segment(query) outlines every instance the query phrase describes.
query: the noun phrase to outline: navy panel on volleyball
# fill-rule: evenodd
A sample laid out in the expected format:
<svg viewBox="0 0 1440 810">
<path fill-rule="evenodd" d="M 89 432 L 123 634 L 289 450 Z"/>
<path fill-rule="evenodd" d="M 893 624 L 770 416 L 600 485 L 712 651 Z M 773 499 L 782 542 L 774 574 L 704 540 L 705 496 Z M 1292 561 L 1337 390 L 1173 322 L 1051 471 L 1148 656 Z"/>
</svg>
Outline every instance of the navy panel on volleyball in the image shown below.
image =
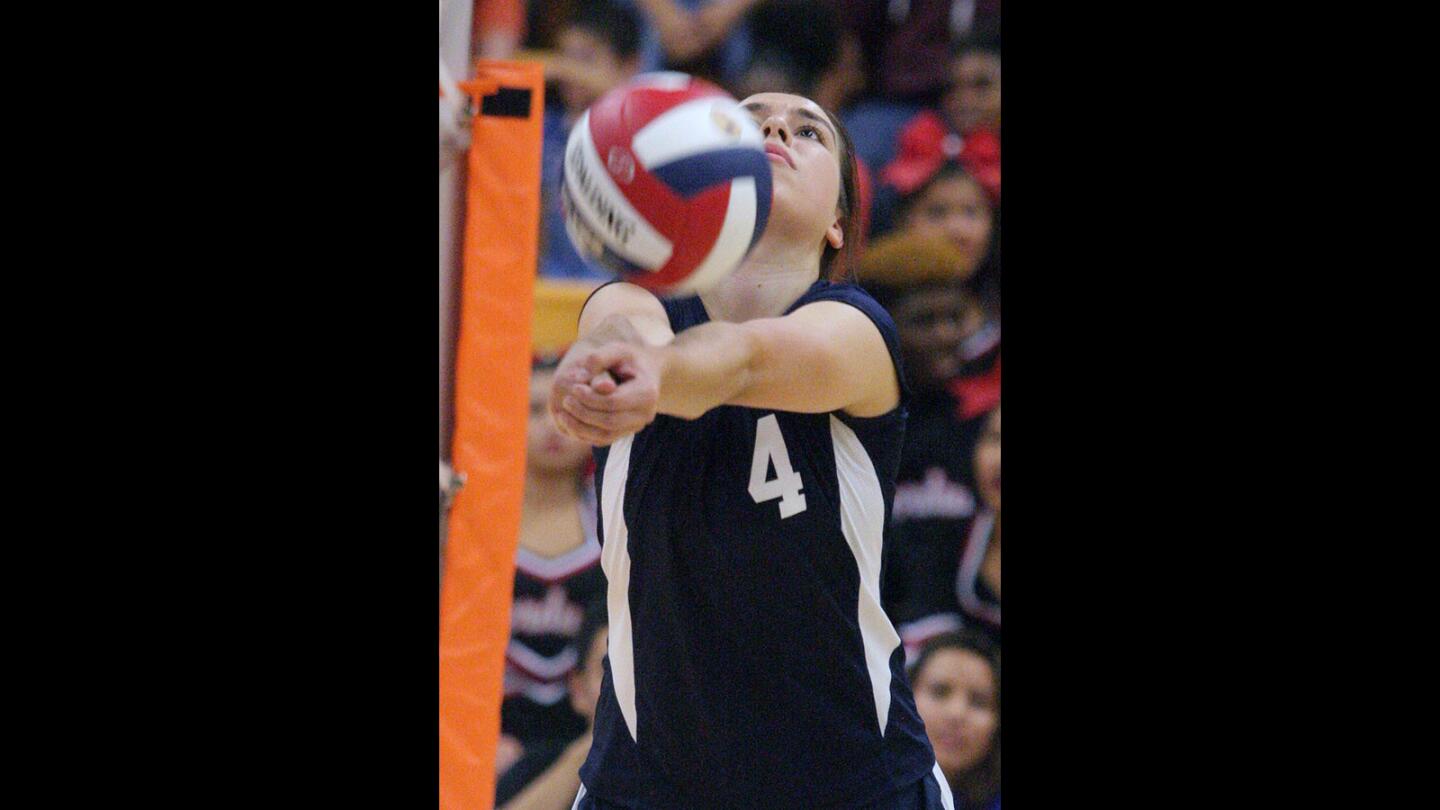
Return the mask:
<svg viewBox="0 0 1440 810">
<path fill-rule="evenodd" d="M 750 246 L 757 242 L 765 228 L 772 199 L 772 178 L 767 156 L 750 149 L 727 149 L 691 156 L 655 168 L 652 173 L 678 194 L 688 199 L 709 188 L 736 177 L 750 177 L 754 178 L 757 207 Z"/>
</svg>

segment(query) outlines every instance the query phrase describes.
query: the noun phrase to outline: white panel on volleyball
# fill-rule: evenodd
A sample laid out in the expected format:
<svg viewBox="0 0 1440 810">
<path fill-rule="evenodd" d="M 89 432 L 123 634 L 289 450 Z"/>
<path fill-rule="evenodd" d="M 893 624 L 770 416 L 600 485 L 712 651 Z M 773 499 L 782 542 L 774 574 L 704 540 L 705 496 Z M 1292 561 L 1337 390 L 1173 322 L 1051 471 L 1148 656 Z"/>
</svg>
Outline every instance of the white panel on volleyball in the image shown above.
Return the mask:
<svg viewBox="0 0 1440 810">
<path fill-rule="evenodd" d="M 632 138 L 631 147 L 639 163 L 649 171 L 677 160 L 705 152 L 745 145 L 763 149 L 763 136 L 751 117 L 740 108 L 737 102 L 721 97 L 712 96 L 685 102 L 661 114 L 637 131 Z M 738 129 L 727 129 L 715 120 L 718 114 L 738 125 Z"/>
<path fill-rule="evenodd" d="M 720 232 L 710 251 L 701 263 L 684 281 L 675 288 L 674 294 L 691 294 L 713 285 L 736 267 L 749 248 L 756 221 L 756 192 L 753 177 L 732 178 L 726 214 Z"/>
<path fill-rule="evenodd" d="M 669 71 L 655 71 L 634 76 L 630 83 L 633 86 L 643 86 L 666 90 L 681 91 L 689 88 L 693 80 L 692 76 L 683 72 Z"/>
<path fill-rule="evenodd" d="M 571 177 L 572 152 L 578 152 L 586 170 L 586 175 L 594 184 L 599 195 L 627 225 L 633 226 L 633 230 L 623 246 L 607 232 L 606 217 L 597 210 L 589 195 L 577 192 L 571 195 L 578 210 L 595 232 L 611 236 L 604 241 L 615 253 L 630 262 L 651 271 L 657 270 L 668 262 L 673 252 L 673 244 L 656 230 L 629 202 L 610 176 L 605 161 L 598 153 L 589 129 L 587 110 L 575 125 L 573 147 L 566 149 L 566 184 L 578 184 L 578 180 Z"/>
</svg>

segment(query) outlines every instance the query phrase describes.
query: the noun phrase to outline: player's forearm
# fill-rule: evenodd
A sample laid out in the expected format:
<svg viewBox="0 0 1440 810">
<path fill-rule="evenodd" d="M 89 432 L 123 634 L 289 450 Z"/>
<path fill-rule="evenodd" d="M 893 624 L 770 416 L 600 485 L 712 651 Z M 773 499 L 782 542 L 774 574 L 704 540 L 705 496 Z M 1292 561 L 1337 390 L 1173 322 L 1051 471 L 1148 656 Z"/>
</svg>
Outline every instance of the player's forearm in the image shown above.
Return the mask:
<svg viewBox="0 0 1440 810">
<path fill-rule="evenodd" d="M 731 401 L 749 387 L 760 346 L 752 330 L 742 325 L 724 322 L 710 322 L 682 332 L 668 345 L 657 349 L 660 371 L 658 412 L 689 419 L 696 418 L 713 408 Z"/>
</svg>

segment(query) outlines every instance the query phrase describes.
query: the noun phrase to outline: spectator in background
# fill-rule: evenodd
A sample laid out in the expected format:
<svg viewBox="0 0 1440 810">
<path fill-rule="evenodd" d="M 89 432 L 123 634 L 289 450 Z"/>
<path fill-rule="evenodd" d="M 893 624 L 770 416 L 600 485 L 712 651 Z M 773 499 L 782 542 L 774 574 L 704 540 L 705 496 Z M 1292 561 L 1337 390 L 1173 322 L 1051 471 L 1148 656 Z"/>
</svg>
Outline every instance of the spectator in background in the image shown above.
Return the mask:
<svg viewBox="0 0 1440 810">
<path fill-rule="evenodd" d="M 909 120 L 898 135 L 899 155 L 881 171 L 882 180 L 903 195 L 909 194 L 947 160 L 957 160 L 976 178 L 997 206 L 1000 199 L 1000 175 L 1001 47 L 998 27 L 973 31 L 969 37 L 958 42 L 949 61 L 949 85 L 939 105 L 940 113 L 926 109 Z"/>
<path fill-rule="evenodd" d="M 644 13 L 650 29 L 646 38 L 647 69 L 662 68 L 684 72 L 731 88 L 737 76 L 750 61 L 749 40 L 745 24 L 746 15 L 761 0 L 633 0 Z"/>
<path fill-rule="evenodd" d="M 828 0 L 768 0 L 751 11 L 748 22 L 752 59 L 730 89 L 738 99 L 765 92 L 784 92 L 811 98 L 825 110 L 836 111 L 863 85 L 857 42 L 843 28 L 835 3 Z M 863 250 L 870 223 L 874 184 L 870 168 L 857 155 L 858 223 L 856 251 Z"/>
<path fill-rule="evenodd" d="M 542 769 L 587 729 L 587 716 L 573 707 L 567 687 L 568 677 L 585 651 L 577 643 L 587 602 L 605 595 L 606 581 L 600 566 L 600 547 L 595 529 L 596 511 L 592 483 L 586 473 L 591 465 L 590 447 L 557 431 L 545 410 L 554 376 L 555 361 L 536 361 L 531 380 L 524 497 L 511 615 L 511 639 L 507 648 L 502 709 L 502 735 L 496 766 L 501 773 L 520 759 Z"/>
<path fill-rule="evenodd" d="M 562 279 L 607 280 L 614 276 L 582 259 L 567 237 L 559 193 L 565 145 L 575 121 L 606 92 L 638 73 L 641 20 L 629 5 L 604 0 L 578 4 L 573 17 L 559 30 L 557 53 L 546 61 L 546 80 L 555 82 L 558 104 L 547 102 L 543 125 L 542 180 L 542 229 L 539 268 L 541 277 Z"/>
<path fill-rule="evenodd" d="M 983 313 L 963 282 L 973 271 L 973 258 L 942 237 L 902 232 L 878 239 L 861 259 L 861 282 L 890 313 L 896 322 L 904 368 L 912 392 L 891 517 L 885 541 L 886 562 L 881 601 L 912 657 L 926 638 L 964 626 L 963 614 L 957 598 L 956 578 L 964 538 L 977 511 L 973 468 L 974 445 L 984 421 L 964 418 L 950 388 L 962 368 L 960 346 L 984 326 Z"/>
<path fill-rule="evenodd" d="M 927 643 L 910 670 L 910 679 L 918 708 L 940 767 L 948 781 L 955 799 L 955 810 L 1001 810 L 1000 654 L 998 646 L 983 636 L 968 631 L 938 636 Z"/>
<path fill-rule="evenodd" d="M 603 664 L 608 642 L 608 622 L 605 597 L 601 596 L 587 605 L 578 638 L 578 649 L 582 651 L 582 658 L 569 676 L 569 701 L 572 708 L 587 721 L 585 733 L 566 745 L 556 756 L 545 759 L 534 757 L 520 760 L 499 778 L 497 784 L 496 806 L 503 810 L 569 810 L 580 787 L 579 770 L 589 752 L 594 718 L 604 672 Z"/>
<path fill-rule="evenodd" d="M 1001 637 L 1001 545 L 1000 520 L 1001 458 L 1001 411 L 998 404 L 987 418 L 974 454 L 974 467 L 976 488 L 981 496 L 981 506 L 968 532 L 961 556 L 956 582 L 958 602 L 968 624 L 990 635 L 999 644 Z"/>
<path fill-rule="evenodd" d="M 787 92 L 805 95 L 827 110 L 840 110 L 864 85 L 865 80 L 857 37 L 844 28 L 835 0 L 766 0 L 749 13 L 748 24 L 752 58 L 733 89 L 738 98 L 762 92 Z"/>
<path fill-rule="evenodd" d="M 979 29 L 998 23 L 1000 0 L 838 0 L 846 29 L 856 37 L 863 55 L 864 71 L 869 80 L 865 97 L 845 113 L 845 123 L 854 132 L 858 154 L 873 166 L 882 167 L 895 158 L 898 133 L 908 120 L 923 110 L 937 106 L 949 82 L 947 63 L 952 43 Z"/>
<path fill-rule="evenodd" d="M 898 208 L 894 228 L 900 232 L 945 238 L 965 254 L 964 279 L 968 287 L 985 305 L 993 340 L 987 339 L 984 346 L 971 346 L 968 353 L 980 356 L 992 348 L 988 343 L 998 343 L 998 325 L 1000 313 L 1000 276 L 998 219 L 994 205 L 979 180 L 959 163 L 947 160 L 926 168 L 927 173 L 916 176 L 903 197 L 897 198 L 893 187 L 882 184 L 876 195 L 877 220 L 885 218 L 884 209 Z"/>
<path fill-rule="evenodd" d="M 525 34 L 525 16 L 526 12 L 524 0 L 475 0 L 472 10 L 472 51 L 475 58 L 504 60 L 513 58 Z"/>
<path fill-rule="evenodd" d="M 558 48 L 558 41 L 561 31 L 573 17 L 577 8 L 581 5 L 585 4 L 584 0 L 526 0 L 526 34 L 524 46 L 529 51 L 548 51 Z"/>
<path fill-rule="evenodd" d="M 998 0 L 866 0 L 839 0 L 847 26 L 860 37 L 869 74 L 872 78 L 871 93 L 892 101 L 911 102 L 927 106 L 935 105 L 948 84 L 946 67 L 952 42 L 968 34 L 976 24 L 985 25 L 999 16 Z"/>
<path fill-rule="evenodd" d="M 967 314 L 967 319 L 981 318 L 981 328 L 967 332 L 960 345 L 960 369 L 949 385 L 951 395 L 957 402 L 962 420 L 972 420 L 982 416 L 998 403 L 1001 377 L 1000 275 L 998 226 L 989 202 L 977 181 L 957 163 L 945 162 L 899 203 L 899 233 L 944 238 L 961 251 L 964 258 L 959 274 L 974 297 L 968 306 L 982 306 L 979 314 Z M 882 185 L 876 196 L 878 209 L 888 194 Z"/>
</svg>

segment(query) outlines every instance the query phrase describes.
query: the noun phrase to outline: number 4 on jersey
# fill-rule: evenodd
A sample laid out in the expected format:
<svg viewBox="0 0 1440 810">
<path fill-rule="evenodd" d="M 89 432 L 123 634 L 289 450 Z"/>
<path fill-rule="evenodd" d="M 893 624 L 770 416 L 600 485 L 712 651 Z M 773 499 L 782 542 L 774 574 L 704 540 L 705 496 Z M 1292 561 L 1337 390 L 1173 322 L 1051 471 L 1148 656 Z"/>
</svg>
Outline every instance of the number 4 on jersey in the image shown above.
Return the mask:
<svg viewBox="0 0 1440 810">
<path fill-rule="evenodd" d="M 802 490 L 802 476 L 793 470 L 775 414 L 770 414 L 759 419 L 756 428 L 756 441 L 748 490 L 755 502 L 760 503 L 779 498 L 780 517 L 784 519 L 806 510 L 806 502 Z M 766 481 L 766 475 L 772 462 L 776 473 L 776 478 Z"/>
</svg>

